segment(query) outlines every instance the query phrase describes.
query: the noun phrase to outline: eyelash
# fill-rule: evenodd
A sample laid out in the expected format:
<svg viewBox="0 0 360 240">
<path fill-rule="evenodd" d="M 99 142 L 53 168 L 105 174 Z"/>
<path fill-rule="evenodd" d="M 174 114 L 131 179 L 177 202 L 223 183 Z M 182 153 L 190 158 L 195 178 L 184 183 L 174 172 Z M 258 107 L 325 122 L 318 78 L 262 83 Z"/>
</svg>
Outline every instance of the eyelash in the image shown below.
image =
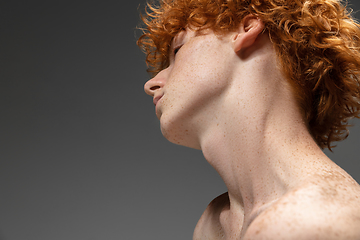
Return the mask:
<svg viewBox="0 0 360 240">
<path fill-rule="evenodd" d="M 175 56 L 182 46 L 183 45 L 180 46 L 175 48 L 174 51 L 174 56 Z"/>
</svg>

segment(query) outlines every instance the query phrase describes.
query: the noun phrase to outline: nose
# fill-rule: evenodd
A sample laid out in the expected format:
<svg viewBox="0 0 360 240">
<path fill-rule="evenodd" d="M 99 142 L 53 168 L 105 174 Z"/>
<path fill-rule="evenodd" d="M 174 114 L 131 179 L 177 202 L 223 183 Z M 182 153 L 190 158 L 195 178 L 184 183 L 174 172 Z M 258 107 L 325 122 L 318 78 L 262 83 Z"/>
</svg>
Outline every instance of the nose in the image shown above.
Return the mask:
<svg viewBox="0 0 360 240">
<path fill-rule="evenodd" d="M 146 93 L 147 94 L 151 96 L 154 96 L 155 92 L 160 89 L 164 87 L 166 81 L 164 77 L 160 76 L 163 74 L 159 73 L 153 78 L 146 82 L 144 86 L 144 90 Z"/>
</svg>

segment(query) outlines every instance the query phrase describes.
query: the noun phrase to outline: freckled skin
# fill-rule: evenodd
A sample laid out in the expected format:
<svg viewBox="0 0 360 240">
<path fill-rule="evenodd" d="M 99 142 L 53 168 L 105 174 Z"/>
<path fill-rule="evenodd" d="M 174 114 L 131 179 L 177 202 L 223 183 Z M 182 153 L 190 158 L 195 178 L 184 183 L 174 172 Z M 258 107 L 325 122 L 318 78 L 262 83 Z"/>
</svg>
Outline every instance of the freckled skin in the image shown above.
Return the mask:
<svg viewBox="0 0 360 240">
<path fill-rule="evenodd" d="M 227 239 L 225 240 L 296 239 L 360 239 L 360 186 L 349 175 L 326 156 L 313 140 L 300 113 L 289 83 L 282 75 L 277 64 L 276 54 L 267 35 L 263 31 L 263 23 L 255 17 L 249 16 L 243 19 L 238 31 L 219 37 L 209 30 L 200 34 L 189 29 L 179 34 L 174 40 L 173 47 L 182 46 L 178 53 L 170 58 L 170 66 L 145 84 L 145 91 L 153 97 L 162 96 L 156 107 L 156 114 L 159 119 L 163 135 L 171 142 L 201 150 L 209 164 L 215 168 L 226 184 L 228 192 L 214 199 L 205 210 L 195 229 L 193 239 L 198 240 Z"/>
<path fill-rule="evenodd" d="M 198 126 L 203 124 L 202 116 L 206 114 L 209 108 L 218 108 L 221 103 L 220 99 L 227 87 L 228 83 L 221 80 L 225 78 L 231 78 L 233 73 L 233 69 L 225 67 L 231 64 L 232 59 L 227 57 L 231 50 L 219 39 L 214 35 L 209 35 L 197 34 L 189 30 L 187 33 L 183 32 L 177 39 L 176 44 L 182 44 L 186 42 L 177 54 L 175 58 L 172 59 L 170 67 L 160 72 L 156 78 L 161 79 L 166 78 L 166 85 L 161 89 L 163 96 L 157 107 L 158 110 L 157 115 L 160 119 L 162 133 L 169 141 L 194 148 L 200 148 L 198 141 L 194 135 L 199 131 Z M 213 119 L 218 115 L 212 115 Z"/>
</svg>

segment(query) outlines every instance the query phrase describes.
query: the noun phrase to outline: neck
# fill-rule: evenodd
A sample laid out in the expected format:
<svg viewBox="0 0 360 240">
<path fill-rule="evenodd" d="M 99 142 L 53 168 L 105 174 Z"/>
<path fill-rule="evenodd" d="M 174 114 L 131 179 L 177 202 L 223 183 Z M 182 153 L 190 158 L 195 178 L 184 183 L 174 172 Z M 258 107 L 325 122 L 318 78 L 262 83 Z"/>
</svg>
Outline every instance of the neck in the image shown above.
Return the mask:
<svg viewBox="0 0 360 240">
<path fill-rule="evenodd" d="M 200 137 L 201 148 L 206 159 L 216 170 L 224 181 L 228 189 L 230 205 L 235 210 L 242 207 L 246 221 L 250 222 L 253 217 L 268 205 L 275 201 L 292 189 L 301 184 L 311 172 L 315 164 L 322 164 L 327 158 L 311 137 L 297 107 L 296 101 L 292 97 L 290 87 L 283 84 L 286 80 L 266 79 L 255 81 L 253 77 L 250 84 L 258 84 L 259 87 L 250 87 L 257 90 L 252 92 L 242 88 L 243 93 L 237 92 L 240 88 L 234 84 L 224 99 L 220 113 L 217 117 L 218 121 L 207 127 Z M 250 102 L 244 99 L 252 99 Z M 246 96 L 242 99 L 245 91 Z"/>
</svg>

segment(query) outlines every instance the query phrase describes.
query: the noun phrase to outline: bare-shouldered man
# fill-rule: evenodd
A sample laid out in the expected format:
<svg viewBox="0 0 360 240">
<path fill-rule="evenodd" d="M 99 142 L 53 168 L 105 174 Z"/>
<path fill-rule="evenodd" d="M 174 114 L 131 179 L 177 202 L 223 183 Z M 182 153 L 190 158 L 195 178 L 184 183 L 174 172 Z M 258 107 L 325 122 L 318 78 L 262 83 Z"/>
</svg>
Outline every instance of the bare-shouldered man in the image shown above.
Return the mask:
<svg viewBox="0 0 360 240">
<path fill-rule="evenodd" d="M 145 92 L 152 96 L 163 135 L 171 142 L 201 150 L 209 164 L 214 167 L 226 184 L 228 191 L 211 202 L 200 219 L 195 229 L 193 240 L 232 239 L 360 239 L 360 187 L 355 180 L 326 156 L 322 149 L 346 137 L 348 119 L 360 116 L 360 28 L 338 0 L 297 0 L 293 1 L 273 0 L 162 0 L 158 8 L 152 7 L 145 21 L 147 28 L 138 43 L 147 53 L 147 60 L 154 77 L 145 84 Z"/>
<path fill-rule="evenodd" d="M 236 217 L 231 215 L 228 193 L 224 193 L 213 200 L 208 206 L 201 217 L 195 229 L 193 238 L 194 240 L 231 239 L 334 239 L 360 239 L 360 219 L 359 202 L 360 190 L 358 184 L 349 176 L 345 173 L 339 173 L 317 178 L 315 185 L 312 183 L 289 192 L 279 199 L 264 206 L 255 213 L 248 222 L 244 222 L 244 210 L 240 211 Z"/>
</svg>

